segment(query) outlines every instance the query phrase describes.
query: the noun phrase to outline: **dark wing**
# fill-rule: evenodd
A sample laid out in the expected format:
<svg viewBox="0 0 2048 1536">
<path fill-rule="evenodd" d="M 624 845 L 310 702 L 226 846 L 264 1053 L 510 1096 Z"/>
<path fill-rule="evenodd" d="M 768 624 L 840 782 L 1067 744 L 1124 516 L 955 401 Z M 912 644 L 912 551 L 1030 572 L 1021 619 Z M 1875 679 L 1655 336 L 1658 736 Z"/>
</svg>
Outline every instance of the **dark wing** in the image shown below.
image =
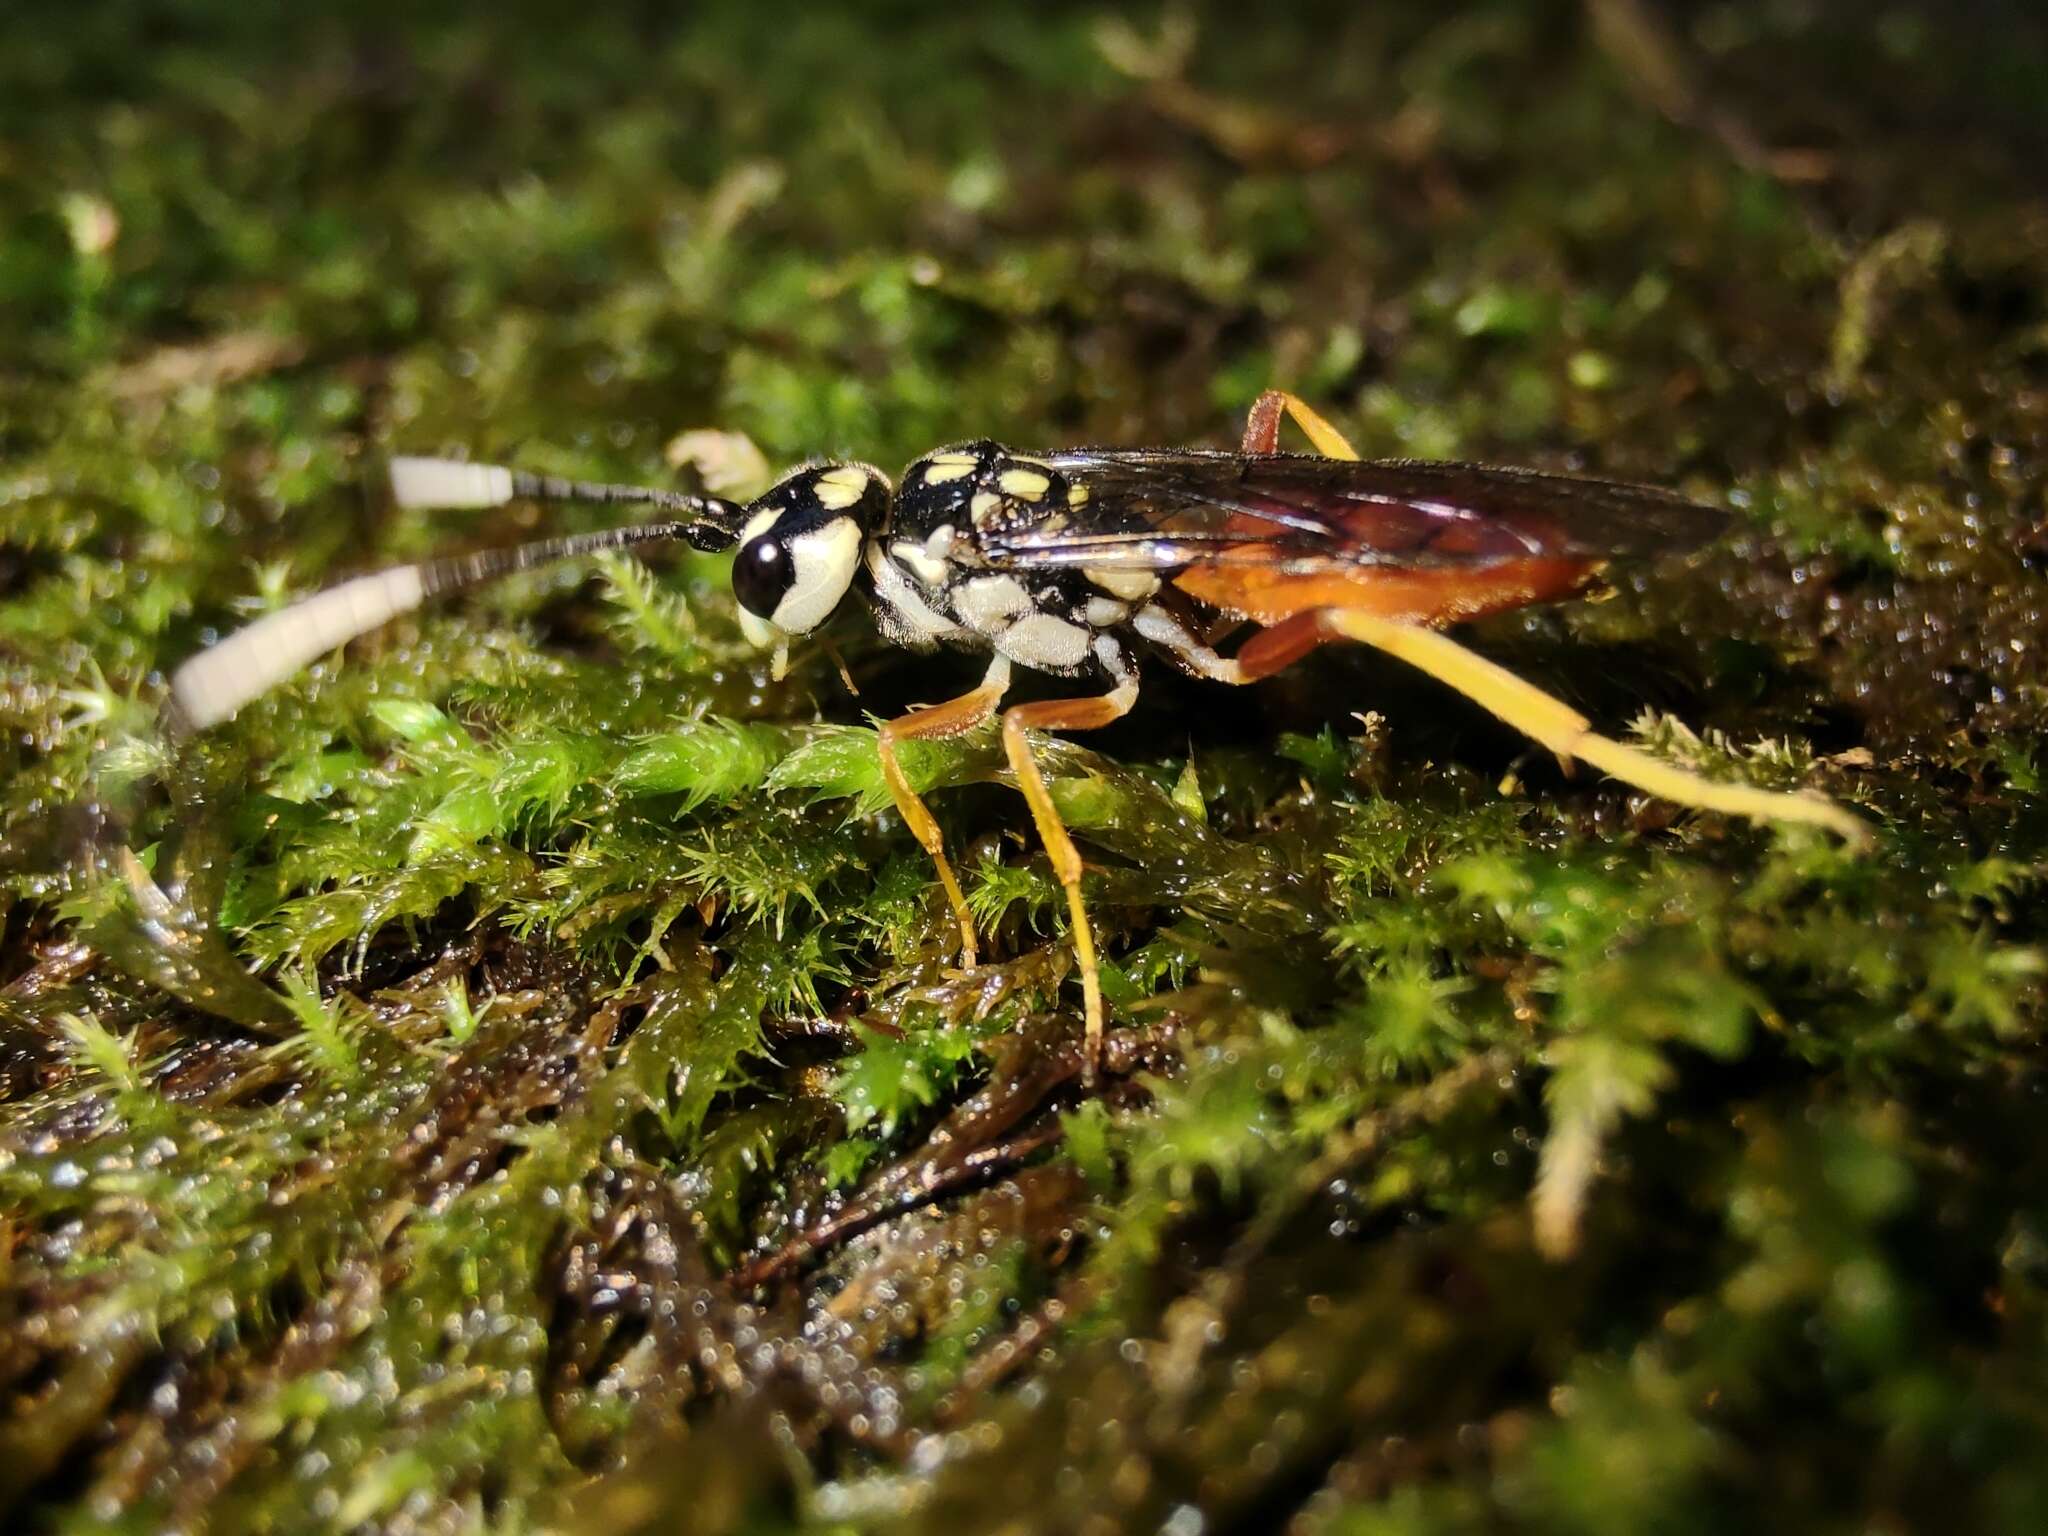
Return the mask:
<svg viewBox="0 0 2048 1536">
<path fill-rule="evenodd" d="M 1293 454 L 1258 456 L 1195 450 L 1080 450 L 1035 455 L 1088 496 L 1062 527 L 1030 526 L 982 535 L 983 554 L 994 564 L 1169 570 L 1211 562 L 1308 571 L 1338 567 L 1475 568 L 1534 556 L 1597 560 L 1683 551 L 1708 542 L 1725 529 L 1729 515 L 1656 488 L 1524 470 L 1432 461 L 1348 461 Z"/>
</svg>

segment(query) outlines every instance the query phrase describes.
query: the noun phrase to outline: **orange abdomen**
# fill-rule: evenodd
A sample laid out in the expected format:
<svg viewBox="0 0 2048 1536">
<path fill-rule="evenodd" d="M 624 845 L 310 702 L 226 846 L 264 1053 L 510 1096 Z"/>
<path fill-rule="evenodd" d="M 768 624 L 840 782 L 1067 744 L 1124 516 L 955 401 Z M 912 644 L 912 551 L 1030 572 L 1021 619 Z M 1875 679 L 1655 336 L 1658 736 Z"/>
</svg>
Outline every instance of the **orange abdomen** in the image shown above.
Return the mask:
<svg viewBox="0 0 2048 1536">
<path fill-rule="evenodd" d="M 1253 565 L 1203 564 L 1175 576 L 1174 584 L 1201 602 L 1246 619 L 1271 624 L 1317 609 L 1349 609 L 1390 621 L 1436 627 L 1570 596 L 1586 587 L 1602 562 L 1551 556 L 1510 559 L 1477 568 L 1412 569 L 1334 565 L 1306 572 L 1266 569 Z"/>
</svg>

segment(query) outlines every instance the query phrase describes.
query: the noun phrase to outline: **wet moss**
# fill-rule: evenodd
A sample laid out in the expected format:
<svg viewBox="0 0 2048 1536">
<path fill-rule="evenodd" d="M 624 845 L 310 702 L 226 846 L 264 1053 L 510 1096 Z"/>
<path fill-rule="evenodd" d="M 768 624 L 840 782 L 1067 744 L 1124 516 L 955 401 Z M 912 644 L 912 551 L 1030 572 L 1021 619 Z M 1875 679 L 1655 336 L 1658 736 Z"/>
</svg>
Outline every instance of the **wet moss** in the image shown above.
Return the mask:
<svg viewBox="0 0 2048 1536">
<path fill-rule="evenodd" d="M 2048 394 L 2047 32 L 2020 8 L 1572 4 L 1300 6 L 1251 28 L 1219 6 L 1120 17 L 1060 6 L 562 13 L 367 4 L 341 11 L 23 3 L 0 29 L 0 1265 L 0 1498 L 16 1520 L 78 1529 L 998 1530 L 1819 1528 L 2042 1525 L 2048 1169 L 2041 1147 Z M 1488 622 L 1473 642 L 1663 755 L 1761 784 L 1819 786 L 1882 825 L 1871 853 L 1676 812 L 1559 767 L 1388 660 L 1328 654 L 1243 695 L 1160 674 L 1129 721 L 1044 757 L 1086 858 L 1114 1025 L 1101 1074 L 1085 1076 L 1062 903 L 992 737 L 907 751 L 946 828 L 985 946 L 968 974 L 923 854 L 886 807 L 871 722 L 968 686 L 977 664 L 889 650 L 854 613 L 809 648 L 780 682 L 741 641 L 714 557 L 540 572 L 367 638 L 195 744 L 156 733 L 165 670 L 225 629 L 344 569 L 525 536 L 544 518 L 394 511 L 373 489 L 384 454 L 454 450 L 590 477 L 740 483 L 813 454 L 897 464 L 944 440 L 1220 444 L 1269 382 L 1311 395 L 1370 453 L 1487 456 L 1656 479 L 1735 508 L 1736 533 L 1688 565 L 1617 573 L 1611 598 Z"/>
</svg>

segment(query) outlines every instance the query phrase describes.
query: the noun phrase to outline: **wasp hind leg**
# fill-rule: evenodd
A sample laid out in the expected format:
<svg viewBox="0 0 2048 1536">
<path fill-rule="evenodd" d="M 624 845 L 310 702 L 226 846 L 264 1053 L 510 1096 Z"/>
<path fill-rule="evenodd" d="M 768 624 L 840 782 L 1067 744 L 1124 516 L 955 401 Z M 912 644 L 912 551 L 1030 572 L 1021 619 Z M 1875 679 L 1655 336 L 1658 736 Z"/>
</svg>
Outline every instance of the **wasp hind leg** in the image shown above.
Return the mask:
<svg viewBox="0 0 2048 1536">
<path fill-rule="evenodd" d="M 1248 682 L 1280 670 L 1320 644 L 1339 637 L 1367 644 L 1409 663 L 1457 691 L 1555 754 L 1561 762 L 1582 761 L 1633 787 L 1678 805 L 1770 822 L 1801 823 L 1827 828 L 1857 847 L 1869 841 L 1870 827 L 1861 819 L 1817 794 L 1775 792 L 1708 779 L 1593 732 L 1589 720 L 1561 701 L 1437 631 L 1348 609 L 1328 609 L 1296 616 L 1252 637 L 1236 655 L 1237 676 L 1225 680 Z M 1268 390 L 1254 404 L 1247 423 L 1243 451 L 1262 455 L 1275 452 L 1282 416 L 1291 417 L 1321 454 L 1353 461 L 1360 456 L 1340 433 L 1302 400 L 1284 391 Z"/>
<path fill-rule="evenodd" d="M 1136 671 L 1120 653 L 1103 657 L 1117 684 L 1108 694 L 1090 698 L 1041 701 L 1015 706 L 1002 714 L 1005 751 L 1067 901 L 1073 945 L 1083 985 L 1086 1038 L 1084 1057 L 1085 1080 L 1092 1085 L 1101 1051 L 1104 1017 L 1097 956 L 1081 890 L 1082 861 L 1058 813 L 1026 736 L 1027 730 L 1078 731 L 1104 727 L 1129 712 L 1138 695 Z"/>
<path fill-rule="evenodd" d="M 1462 694 L 1557 756 L 1561 763 L 1583 761 L 1626 784 L 1677 805 L 1769 822 L 1808 824 L 1826 828 L 1856 847 L 1867 843 L 1871 830 L 1861 819 L 1818 794 L 1776 792 L 1711 779 L 1660 760 L 1643 751 L 1594 733 L 1585 717 L 1561 701 L 1437 631 L 1339 608 L 1300 614 L 1251 636 L 1234 659 L 1237 674 L 1225 681 L 1250 682 L 1272 675 L 1321 645 L 1340 638 L 1362 643 L 1401 659 Z"/>
<path fill-rule="evenodd" d="M 1333 459 L 1356 460 L 1360 457 L 1343 435 L 1323 417 L 1299 397 L 1282 390 L 1270 389 L 1259 395 L 1248 416 L 1241 450 L 1246 454 L 1264 456 L 1277 452 L 1279 427 L 1284 416 L 1293 419 L 1320 454 Z"/>
<path fill-rule="evenodd" d="M 905 740 L 937 740 L 964 734 L 992 717 L 1008 688 L 1010 667 L 1006 658 L 998 657 L 992 662 L 981 685 L 970 693 L 883 723 L 878 731 L 877 748 L 883 776 L 899 814 L 932 859 L 960 934 L 960 965 L 971 969 L 978 961 L 977 941 L 972 917 L 946 853 L 941 830 L 902 770 L 896 743 Z"/>
<path fill-rule="evenodd" d="M 1567 704 L 1438 632 L 1353 611 L 1332 609 L 1313 615 L 1324 637 L 1340 637 L 1364 643 L 1409 663 L 1460 693 L 1556 755 L 1562 764 L 1580 760 L 1620 781 L 1673 804 L 1766 822 L 1805 824 L 1825 828 L 1855 847 L 1867 845 L 1872 831 L 1865 821 L 1817 793 L 1772 791 L 1710 779 L 1593 732 L 1590 721 Z"/>
</svg>

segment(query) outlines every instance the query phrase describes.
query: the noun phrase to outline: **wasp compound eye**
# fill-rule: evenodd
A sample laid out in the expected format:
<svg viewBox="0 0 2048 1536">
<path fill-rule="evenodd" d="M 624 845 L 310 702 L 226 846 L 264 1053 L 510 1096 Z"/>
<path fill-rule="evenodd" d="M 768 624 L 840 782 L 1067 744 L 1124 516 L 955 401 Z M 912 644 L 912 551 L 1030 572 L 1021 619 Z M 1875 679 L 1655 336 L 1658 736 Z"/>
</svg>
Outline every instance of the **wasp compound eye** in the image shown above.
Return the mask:
<svg viewBox="0 0 2048 1536">
<path fill-rule="evenodd" d="M 772 618 L 794 580 L 795 563 L 786 544 L 774 535 L 756 537 L 744 545 L 736 557 L 732 570 L 732 588 L 739 603 L 750 612 L 763 619 Z"/>
</svg>

